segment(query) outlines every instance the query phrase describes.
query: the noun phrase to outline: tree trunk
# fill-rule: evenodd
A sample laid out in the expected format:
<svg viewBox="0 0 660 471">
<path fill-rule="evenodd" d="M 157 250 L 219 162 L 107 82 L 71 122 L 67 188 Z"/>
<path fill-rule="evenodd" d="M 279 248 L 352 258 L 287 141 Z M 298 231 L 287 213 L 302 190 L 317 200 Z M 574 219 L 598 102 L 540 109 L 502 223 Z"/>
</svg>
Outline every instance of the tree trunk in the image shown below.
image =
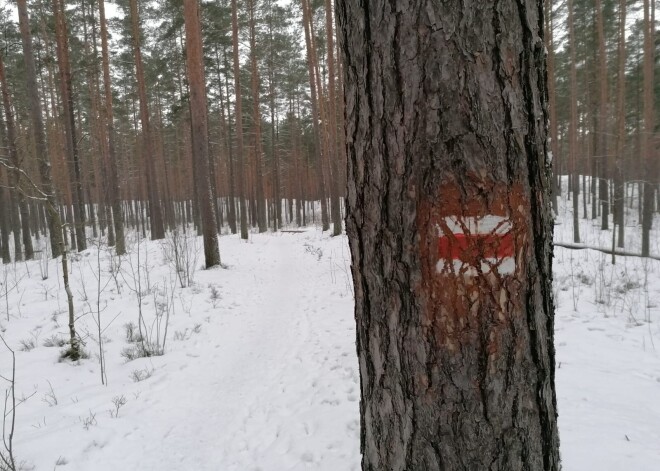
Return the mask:
<svg viewBox="0 0 660 471">
<path fill-rule="evenodd" d="M 559 142 L 558 121 L 556 99 L 557 95 L 556 88 L 554 39 L 552 6 L 553 2 L 549 0 L 545 2 L 545 32 L 546 46 L 548 50 L 547 63 L 549 110 L 549 129 L 551 142 L 552 168 L 552 203 L 554 212 L 558 215 L 558 198 L 561 194 L 561 175 L 559 163 Z"/>
<path fill-rule="evenodd" d="M 51 170 L 42 115 L 42 111 L 40 97 L 36 79 L 36 68 L 33 54 L 30 24 L 27 9 L 26 0 L 17 0 L 18 13 L 25 69 L 26 89 L 26 94 L 28 98 L 31 124 L 35 146 L 35 151 L 38 163 L 42 189 L 47 196 L 48 202 L 54 209 L 58 207 L 51 175 Z M 62 231 L 57 226 L 53 213 L 48 212 L 48 222 L 52 256 L 57 257 L 61 254 L 62 242 Z"/>
<path fill-rule="evenodd" d="M 101 41 L 104 87 L 105 102 L 104 113 L 105 126 L 107 126 L 107 132 L 108 172 L 110 180 L 109 185 L 111 192 L 110 196 L 113 216 L 113 221 L 115 233 L 115 250 L 118 256 L 126 253 L 123 218 L 123 212 L 119 182 L 118 173 L 117 157 L 115 147 L 115 134 L 111 82 L 109 64 L 108 40 L 107 21 L 105 15 L 105 4 L 104 0 L 99 0 L 98 3 L 101 31 Z"/>
<path fill-rule="evenodd" d="M 318 184 L 318 195 L 321 204 L 322 222 L 322 231 L 329 230 L 329 225 L 325 184 L 325 173 L 323 169 L 323 143 L 319 121 L 321 116 L 319 108 L 319 103 L 320 91 L 317 87 L 317 80 L 315 72 L 314 50 L 312 42 L 311 21 L 309 8 L 307 0 L 302 0 L 303 19 L 303 23 L 307 55 L 307 61 L 310 85 L 311 101 L 316 160 L 315 165 Z"/>
<path fill-rule="evenodd" d="M 3 264 L 11 264 L 11 259 L 9 243 L 9 235 L 10 223 L 9 212 L 5 210 L 0 215 L 0 256 Z M 0 188 L 0 204 L 4 208 L 8 208 L 8 202 L 7 193 L 4 188 Z M 0 185 L 4 183 L 2 177 L 2 173 L 0 170 Z"/>
<path fill-rule="evenodd" d="M 552 220 L 550 206 L 550 166 L 546 158 L 547 98 L 541 0 L 472 2 L 467 9 L 462 1 L 434 2 L 411 0 L 359 2 L 338 0 L 345 70 L 346 134 L 349 161 L 347 211 L 347 230 L 352 254 L 362 398 L 361 407 L 362 470 L 444 470 L 559 470 L 559 462 L 554 371 L 552 273 Z"/>
<path fill-rule="evenodd" d="M 251 82 L 253 113 L 254 141 L 255 173 L 257 224 L 260 233 L 267 231 L 265 200 L 263 182 L 263 176 L 261 130 L 261 119 L 259 99 L 259 75 L 257 67 L 256 46 L 255 11 L 254 0 L 248 0 L 249 20 L 250 53 L 251 67 Z"/>
<path fill-rule="evenodd" d="M 579 191 L 580 186 L 577 162 L 578 143 L 577 98 L 576 48 L 574 31 L 573 6 L 573 0 L 568 0 L 568 26 L 570 57 L 570 111 L 569 134 L 569 155 L 572 177 L 571 182 L 573 197 L 573 243 L 580 243 L 579 218 Z M 586 190 L 583 194 L 583 198 L 586 205 Z"/>
<path fill-rule="evenodd" d="M 597 137 L 596 141 L 597 147 L 595 153 L 599 163 L 598 186 L 598 197 L 600 201 L 601 209 L 601 230 L 608 230 L 609 226 L 609 160 L 607 134 L 608 136 L 608 70 L 605 43 L 604 24 L 602 0 L 596 0 L 595 6 L 596 10 L 598 45 L 599 67 L 599 96 Z M 592 178 L 596 178 L 596 174 Z"/>
<path fill-rule="evenodd" d="M 625 228 L 624 179 L 623 169 L 624 163 L 624 153 L 626 137 L 625 108 L 625 95 L 626 39 L 626 0 L 620 0 L 619 5 L 619 29 L 618 62 L 617 105 L 617 114 L 616 161 L 614 172 L 615 187 L 614 192 L 615 223 L 618 227 L 617 246 L 622 249 L 625 245 Z"/>
<path fill-rule="evenodd" d="M 11 174 L 11 186 L 14 187 L 13 193 L 16 194 L 20 218 L 22 240 L 22 244 L 25 252 L 21 253 L 21 246 L 20 241 L 16 249 L 16 259 L 32 260 L 34 257 L 34 252 L 31 234 L 28 205 L 25 196 L 20 190 L 21 170 L 26 171 L 21 165 L 16 146 L 17 139 L 16 130 L 12 107 L 4 65 L 4 59 L 0 53 L 0 81 L 7 132 L 7 144 L 10 164 L 14 168 Z M 17 219 L 19 215 L 15 215 Z"/>
<path fill-rule="evenodd" d="M 650 252 L 650 234 L 652 226 L 656 174 L 653 170 L 655 166 L 655 161 L 653 140 L 654 128 L 654 49 L 654 37 L 655 29 L 651 17 L 651 11 L 650 0 L 644 0 L 644 19 L 643 23 L 644 37 L 643 93 L 644 113 L 644 128 L 642 138 L 642 158 L 645 162 L 642 209 L 642 245 L 641 250 L 642 256 L 648 256 Z"/>
<path fill-rule="evenodd" d="M 342 223 L 340 201 L 340 179 L 338 161 L 337 128 L 337 103 L 335 77 L 334 42 L 332 11 L 332 0 L 325 0 L 326 40 L 327 61 L 328 69 L 328 102 L 327 121 L 326 125 L 329 129 L 328 138 L 328 158 L 330 162 L 331 180 L 330 182 L 331 186 L 330 192 L 331 196 L 331 217 L 333 224 L 333 235 L 337 236 L 342 233 Z"/>
<path fill-rule="evenodd" d="M 204 245 L 205 263 L 206 269 L 220 264 L 220 257 L 218 244 L 215 205 L 210 179 L 211 175 L 209 161 L 207 109 L 205 80 L 198 0 L 184 0 L 184 11 L 186 35 L 186 54 L 187 72 L 190 91 L 190 103 L 193 164 L 197 167 L 195 186 L 200 206 Z"/>
<path fill-rule="evenodd" d="M 65 143 L 67 159 L 69 166 L 69 175 L 72 188 L 71 192 L 74 212 L 74 220 L 76 240 L 75 245 L 79 251 L 85 250 L 87 246 L 85 230 L 85 207 L 80 162 L 76 132 L 72 84 L 68 45 L 68 36 L 63 4 L 63 0 L 53 0 L 52 4 L 55 21 L 58 66 L 60 75 L 60 91 L 63 109 L 65 133 Z"/>
<path fill-rule="evenodd" d="M 276 98 L 275 81 L 275 48 L 273 42 L 273 6 L 271 0 L 269 3 L 269 50 L 268 67 L 269 89 L 269 98 L 271 125 L 272 166 L 273 170 L 273 196 L 275 208 L 274 221 L 273 227 L 275 231 L 282 227 L 282 213 L 281 178 L 278 145 L 277 139 L 278 135 L 276 127 L 276 109 L 275 102 Z"/>
<path fill-rule="evenodd" d="M 146 165 L 146 178 L 150 217 L 151 233 L 151 240 L 164 239 L 164 226 L 158 184 L 150 125 L 150 120 L 142 58 L 141 53 L 139 19 L 137 0 L 130 0 L 130 10 L 132 29 L 133 50 L 135 57 L 136 76 L 138 89 L 142 138 L 142 155 Z"/>
<path fill-rule="evenodd" d="M 11 263 L 11 259 L 9 243 L 9 233 L 13 230 L 15 235 L 16 227 L 11 224 L 11 219 L 16 210 L 15 202 L 10 193 L 16 193 L 15 189 L 6 190 L 11 186 L 9 177 L 6 182 L 3 176 L 4 166 L 0 164 L 0 208 L 4 208 L 0 213 L 0 255 L 3 264 L 7 264 Z M 2 117 L 2 113 L 0 113 L 0 145 L 7 147 L 7 140 L 4 127 L 4 123 Z M 20 239 L 19 238 L 17 242 L 20 250 Z"/>
<path fill-rule="evenodd" d="M 233 60 L 235 91 L 235 112 L 236 134 L 236 174 L 238 181 L 240 229 L 242 239 L 248 240 L 247 215 L 246 204 L 244 155 L 243 140 L 242 105 L 240 75 L 239 49 L 238 32 L 238 23 L 237 0 L 232 0 L 232 31 L 233 53 Z"/>
<path fill-rule="evenodd" d="M 3 211 L 3 215 L 9 218 L 9 225 L 11 228 L 14 244 L 14 261 L 18 262 L 23 260 L 20 213 L 19 205 L 19 201 L 22 196 L 19 191 L 17 191 L 15 182 L 17 181 L 16 173 L 8 169 L 7 176 L 7 183 L 10 188 L 8 202 L 6 199 L 5 206 L 9 211 Z M 0 128 L 4 132 L 1 137 L 3 145 L 9 148 L 7 137 L 5 136 L 3 126 L 0 122 Z"/>
<path fill-rule="evenodd" d="M 105 235 L 106 223 L 106 196 L 110 191 L 108 185 L 107 164 L 108 158 L 107 154 L 105 128 L 101 126 L 100 117 L 100 89 L 96 42 L 96 32 L 95 18 L 89 5 L 89 12 L 87 2 L 82 0 L 81 5 L 84 19 L 83 28 L 84 55 L 89 66 L 87 70 L 87 86 L 89 94 L 89 118 L 91 130 L 90 157 L 92 161 L 92 171 L 88 172 L 89 178 L 87 185 L 87 199 L 89 203 L 90 219 L 93 230 L 93 237 L 97 239 L 98 235 L 97 225 L 100 230 L 101 236 Z M 114 246 L 114 230 L 108 234 L 107 242 L 109 246 Z M 79 112 L 79 128 L 82 129 L 80 114 Z M 88 17 L 90 21 L 90 27 L 88 32 Z"/>
<path fill-rule="evenodd" d="M 232 234 L 237 234 L 236 219 L 236 203 L 234 158 L 233 151 L 231 125 L 230 97 L 229 90 L 229 80 L 225 79 L 224 87 L 226 100 L 227 115 L 225 119 L 225 103 L 223 103 L 223 93 L 220 89 L 221 125 L 224 130 L 223 136 L 227 151 L 228 181 L 228 187 L 229 191 L 228 198 L 228 221 Z M 223 58 L 226 70 L 229 70 L 226 50 L 223 50 Z M 218 70 L 218 80 L 220 80 L 220 73 Z M 222 88 L 220 82 L 218 87 Z"/>
</svg>

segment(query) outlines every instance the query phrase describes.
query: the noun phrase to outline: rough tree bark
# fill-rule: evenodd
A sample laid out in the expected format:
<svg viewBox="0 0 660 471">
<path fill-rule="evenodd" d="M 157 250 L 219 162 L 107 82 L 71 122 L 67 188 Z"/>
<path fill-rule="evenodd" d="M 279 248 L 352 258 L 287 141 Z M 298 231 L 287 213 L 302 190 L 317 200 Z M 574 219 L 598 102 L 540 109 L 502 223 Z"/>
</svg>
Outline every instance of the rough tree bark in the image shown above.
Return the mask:
<svg viewBox="0 0 660 471">
<path fill-rule="evenodd" d="M 542 0 L 457 1 L 375 0 L 364 2 L 337 0 L 344 63 L 348 172 L 347 227 L 352 255 L 356 302 L 357 342 L 361 380 L 361 430 L 362 470 L 379 470 L 559 470 L 559 462 L 554 375 L 552 272 L 552 223 L 550 205 L 550 165 L 547 159 L 547 100 Z"/>
<path fill-rule="evenodd" d="M 195 188 L 200 206 L 206 269 L 220 264 L 220 257 L 218 243 L 215 204 L 215 200 L 212 190 L 210 176 L 206 90 L 198 0 L 184 0 L 184 12 L 186 36 L 186 57 L 187 73 L 190 91 L 190 105 L 193 164 L 197 170 L 196 175 Z"/>
</svg>

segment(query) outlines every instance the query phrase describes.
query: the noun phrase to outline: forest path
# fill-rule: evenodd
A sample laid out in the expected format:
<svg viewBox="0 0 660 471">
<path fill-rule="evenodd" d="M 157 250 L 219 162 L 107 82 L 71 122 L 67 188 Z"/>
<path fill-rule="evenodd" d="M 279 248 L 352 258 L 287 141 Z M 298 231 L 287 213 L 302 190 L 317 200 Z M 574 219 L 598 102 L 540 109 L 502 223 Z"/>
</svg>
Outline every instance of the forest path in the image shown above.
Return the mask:
<svg viewBox="0 0 660 471">
<path fill-rule="evenodd" d="M 222 259 L 229 269 L 196 273 L 197 285 L 216 284 L 221 295 L 217 309 L 202 322 L 201 331 L 177 347 L 177 356 L 170 353 L 154 361 L 160 364 L 138 398 L 128 404 L 119 419 L 133 422 L 128 433 L 92 447 L 103 448 L 103 465 L 99 466 L 94 453 L 87 454 L 87 464 L 95 469 L 129 469 L 138 461 L 144 470 L 329 470 L 344 469 L 359 447 L 358 403 L 359 391 L 350 287 L 345 279 L 350 261 L 342 239 L 324 241 L 322 250 L 317 244 L 319 235 L 315 233 L 253 236 L 248 244 L 227 237 L 221 240 Z M 194 301 L 190 315 L 199 319 L 200 301 Z M 131 414 L 130 407 L 140 407 L 140 414 Z M 136 446 L 125 446 L 132 441 Z"/>
</svg>

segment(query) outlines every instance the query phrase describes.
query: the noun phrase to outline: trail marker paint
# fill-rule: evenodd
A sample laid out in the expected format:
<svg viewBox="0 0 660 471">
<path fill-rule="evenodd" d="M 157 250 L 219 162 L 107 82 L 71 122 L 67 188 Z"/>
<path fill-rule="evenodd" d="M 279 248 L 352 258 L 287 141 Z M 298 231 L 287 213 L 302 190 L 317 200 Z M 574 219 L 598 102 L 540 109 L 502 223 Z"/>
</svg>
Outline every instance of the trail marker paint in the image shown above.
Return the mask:
<svg viewBox="0 0 660 471">
<path fill-rule="evenodd" d="M 478 217 L 448 216 L 440 219 L 436 225 L 438 232 L 438 250 L 439 260 L 436 266 L 437 273 L 470 276 L 494 272 L 503 275 L 512 275 L 515 271 L 515 253 L 513 227 L 509 218 L 495 215 L 487 215 Z"/>
</svg>

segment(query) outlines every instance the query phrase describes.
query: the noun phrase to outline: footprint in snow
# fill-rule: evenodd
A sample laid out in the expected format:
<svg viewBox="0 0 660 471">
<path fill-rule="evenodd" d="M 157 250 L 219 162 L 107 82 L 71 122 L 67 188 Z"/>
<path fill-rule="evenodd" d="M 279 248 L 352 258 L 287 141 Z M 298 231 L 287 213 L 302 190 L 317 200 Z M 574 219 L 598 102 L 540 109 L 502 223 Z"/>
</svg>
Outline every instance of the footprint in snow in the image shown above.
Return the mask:
<svg viewBox="0 0 660 471">
<path fill-rule="evenodd" d="M 360 428 L 360 425 L 358 420 L 351 420 L 347 425 L 346 427 L 349 432 L 354 433 L 358 432 Z"/>
<path fill-rule="evenodd" d="M 333 406 L 338 406 L 340 403 L 340 401 L 336 399 L 323 399 L 321 402 L 322 405 L 326 405 L 325 404 Z"/>
</svg>

